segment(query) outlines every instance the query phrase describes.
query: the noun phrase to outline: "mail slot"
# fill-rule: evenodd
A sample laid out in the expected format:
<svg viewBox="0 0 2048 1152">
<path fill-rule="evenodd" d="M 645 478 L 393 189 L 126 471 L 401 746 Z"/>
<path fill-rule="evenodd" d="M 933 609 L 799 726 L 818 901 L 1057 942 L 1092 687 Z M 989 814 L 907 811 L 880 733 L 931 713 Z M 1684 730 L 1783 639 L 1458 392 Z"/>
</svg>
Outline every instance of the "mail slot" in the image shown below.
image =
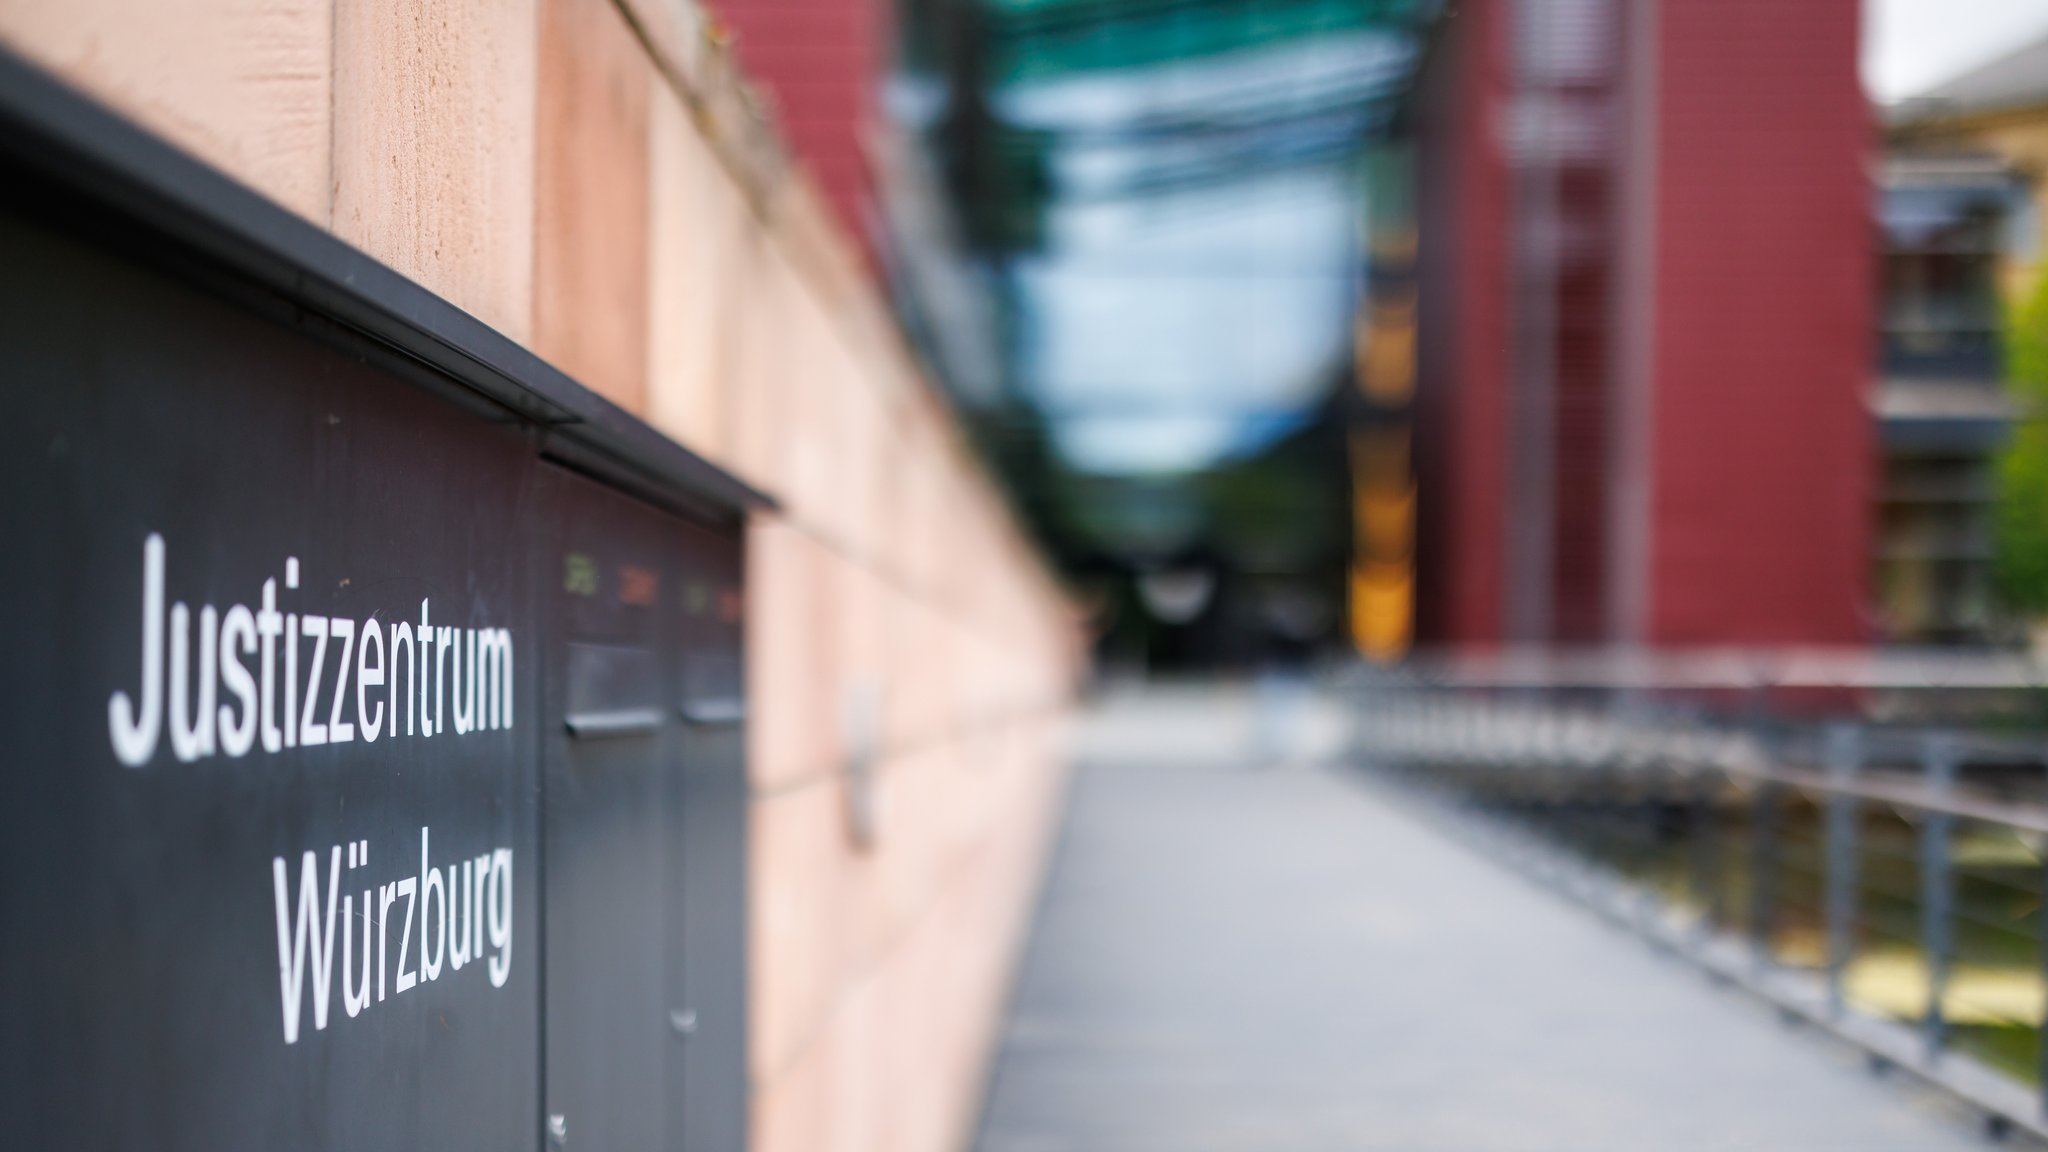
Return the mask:
<svg viewBox="0 0 2048 1152">
<path fill-rule="evenodd" d="M 664 719 L 659 703 L 661 676 L 657 653 L 651 648 L 570 642 L 568 646 L 565 726 L 570 735 L 586 739 L 639 734 L 652 735 L 661 729 Z"/>
<path fill-rule="evenodd" d="M 1 420 L 0 719 L 8 736 L 9 803 L 0 807 L 0 1107 L 12 1146 L 39 1148 L 739 1149 L 745 1145 L 745 876 L 740 525 L 760 497 L 423 289 L 0 56 L 0 340 L 7 419 Z M 695 700 L 721 721 L 702 731 L 686 716 Z"/>
</svg>

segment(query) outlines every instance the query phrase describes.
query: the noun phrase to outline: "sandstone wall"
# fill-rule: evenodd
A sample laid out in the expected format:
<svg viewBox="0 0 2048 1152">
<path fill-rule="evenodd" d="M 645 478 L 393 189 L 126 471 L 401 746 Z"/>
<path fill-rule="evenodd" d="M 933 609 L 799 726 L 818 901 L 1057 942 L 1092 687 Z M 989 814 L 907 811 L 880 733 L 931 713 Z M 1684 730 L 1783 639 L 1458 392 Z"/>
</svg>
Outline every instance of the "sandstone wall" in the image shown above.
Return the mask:
<svg viewBox="0 0 2048 1152">
<path fill-rule="evenodd" d="M 778 498 L 782 509 L 749 524 L 752 1107 L 756 1148 L 912 1152 L 963 1144 L 1064 775 L 1061 719 L 1079 652 L 1059 594 L 909 357 L 806 180 L 763 129 L 718 46 L 683 0 L 0 0 L 0 43 L 465 308 L 674 438 Z M 874 836 L 860 843 L 847 814 L 861 775 L 871 780 Z"/>
</svg>

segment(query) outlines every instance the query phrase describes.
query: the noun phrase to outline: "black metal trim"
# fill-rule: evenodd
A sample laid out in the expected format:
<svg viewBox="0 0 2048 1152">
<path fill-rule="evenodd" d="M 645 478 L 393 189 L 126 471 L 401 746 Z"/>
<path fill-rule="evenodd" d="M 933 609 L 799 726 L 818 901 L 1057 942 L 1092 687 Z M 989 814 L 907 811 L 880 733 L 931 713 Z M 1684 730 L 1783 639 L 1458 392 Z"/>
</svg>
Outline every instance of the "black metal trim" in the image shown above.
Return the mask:
<svg viewBox="0 0 2048 1152">
<path fill-rule="evenodd" d="M 772 498 L 673 441 L 470 314 L 309 222 L 100 105 L 13 53 L 0 47 L 0 180 L 16 198 L 26 194 L 22 183 L 38 184 L 70 212 L 83 211 L 147 233 L 177 250 L 387 353 L 396 353 L 496 403 L 544 435 L 545 451 L 602 480 L 714 520 L 733 520 L 749 509 L 776 507 Z"/>
</svg>

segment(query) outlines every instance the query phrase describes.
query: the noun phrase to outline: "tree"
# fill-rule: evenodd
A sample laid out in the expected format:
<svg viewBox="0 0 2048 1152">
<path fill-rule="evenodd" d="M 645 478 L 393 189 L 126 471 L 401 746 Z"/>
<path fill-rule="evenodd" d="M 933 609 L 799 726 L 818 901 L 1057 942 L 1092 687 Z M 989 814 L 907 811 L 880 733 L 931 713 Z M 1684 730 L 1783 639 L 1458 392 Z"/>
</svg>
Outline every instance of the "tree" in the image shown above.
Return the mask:
<svg viewBox="0 0 2048 1152">
<path fill-rule="evenodd" d="M 2008 608 L 2032 615 L 2048 613 L 2048 274 L 2043 274 L 2025 300 L 2011 312 L 2007 338 L 2008 392 L 2017 409 L 2013 430 L 1998 461 L 1999 491 L 1996 511 L 1994 581 L 1999 598 Z"/>
</svg>

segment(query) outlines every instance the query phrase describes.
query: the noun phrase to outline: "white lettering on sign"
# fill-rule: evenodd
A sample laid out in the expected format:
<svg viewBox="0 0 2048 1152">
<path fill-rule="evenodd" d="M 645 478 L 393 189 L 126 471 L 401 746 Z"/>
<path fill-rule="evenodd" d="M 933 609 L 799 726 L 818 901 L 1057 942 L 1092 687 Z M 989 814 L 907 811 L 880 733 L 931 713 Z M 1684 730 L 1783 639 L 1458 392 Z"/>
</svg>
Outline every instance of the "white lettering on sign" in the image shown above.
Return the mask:
<svg viewBox="0 0 2048 1152">
<path fill-rule="evenodd" d="M 140 678 L 137 695 L 116 690 L 108 700 L 109 733 L 114 754 L 125 766 L 143 768 L 155 756 L 169 711 L 169 746 L 174 759 L 187 763 L 220 753 L 241 758 L 260 744 L 264 753 L 326 744 L 509 729 L 514 719 L 514 647 L 509 629 L 434 626 L 429 601 L 422 599 L 417 630 L 406 620 L 353 619 L 280 611 L 276 578 L 264 580 L 258 609 L 237 603 L 219 613 L 211 603 L 199 609 L 195 671 L 191 608 L 181 601 L 165 608 L 165 541 L 154 532 L 144 541 Z M 286 559 L 285 589 L 299 588 L 299 560 Z"/>
<path fill-rule="evenodd" d="M 330 847 L 325 860 L 313 849 L 301 854 L 295 885 L 287 858 L 275 857 L 271 866 L 284 1043 L 297 1044 L 309 1006 L 314 1031 L 326 1030 L 331 1016 L 332 989 L 339 964 L 342 1010 L 349 1019 L 390 998 L 453 975 L 468 965 L 482 963 L 491 987 L 503 988 L 511 971 L 513 915 L 513 849 L 501 846 L 478 856 L 450 861 L 444 868 L 432 866 L 430 828 L 421 827 L 419 872 L 382 885 L 359 881 L 353 874 L 371 866 L 368 839 Z"/>
</svg>

